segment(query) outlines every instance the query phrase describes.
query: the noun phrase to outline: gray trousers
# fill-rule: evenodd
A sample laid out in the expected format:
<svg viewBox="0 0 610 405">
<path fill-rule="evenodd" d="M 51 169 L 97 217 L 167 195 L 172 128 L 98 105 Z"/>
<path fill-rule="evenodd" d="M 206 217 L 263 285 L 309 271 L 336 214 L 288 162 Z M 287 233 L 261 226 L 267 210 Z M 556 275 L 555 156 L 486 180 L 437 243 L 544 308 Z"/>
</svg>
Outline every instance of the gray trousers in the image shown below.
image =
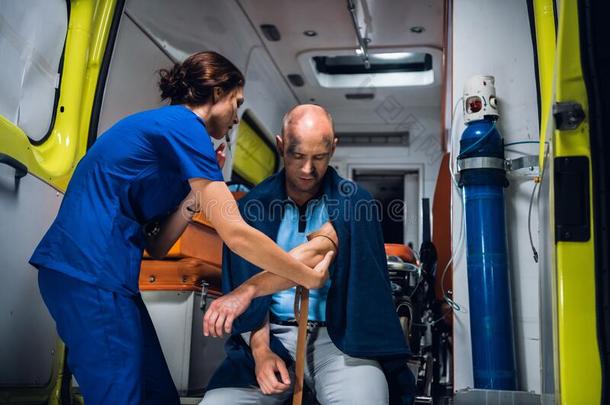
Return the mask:
<svg viewBox="0 0 610 405">
<path fill-rule="evenodd" d="M 305 372 L 304 378 L 306 384 L 321 405 L 335 404 L 356 405 L 381 405 L 388 404 L 389 398 L 387 382 L 378 362 L 374 360 L 351 357 L 343 353 L 332 343 L 326 328 L 316 328 L 308 336 Z M 258 387 L 249 388 L 221 388 L 208 391 L 199 405 L 252 404 L 261 404 L 270 405 L 290 403 L 292 395 L 292 388 L 280 394 L 264 395 Z M 294 359 L 296 351 L 297 327 L 271 324 L 271 333 L 279 339 Z M 294 367 L 289 370 L 294 387 Z M 249 334 L 244 334 L 244 339 L 249 343 Z"/>
</svg>

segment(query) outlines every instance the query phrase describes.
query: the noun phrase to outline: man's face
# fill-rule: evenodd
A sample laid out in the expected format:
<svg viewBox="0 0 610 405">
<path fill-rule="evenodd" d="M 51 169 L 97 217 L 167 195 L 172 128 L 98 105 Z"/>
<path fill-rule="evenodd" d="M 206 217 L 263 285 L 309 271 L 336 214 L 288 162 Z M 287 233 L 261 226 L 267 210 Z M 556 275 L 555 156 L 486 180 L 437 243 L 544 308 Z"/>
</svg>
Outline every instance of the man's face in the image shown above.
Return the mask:
<svg viewBox="0 0 610 405">
<path fill-rule="evenodd" d="M 327 170 L 331 158 L 334 152 L 337 141 L 334 137 L 331 123 L 325 118 L 316 120 L 306 118 L 288 128 L 284 136 L 277 138 L 278 150 L 284 161 L 286 178 L 289 188 L 295 191 L 303 193 L 313 193 L 317 191 L 321 181 Z"/>
</svg>

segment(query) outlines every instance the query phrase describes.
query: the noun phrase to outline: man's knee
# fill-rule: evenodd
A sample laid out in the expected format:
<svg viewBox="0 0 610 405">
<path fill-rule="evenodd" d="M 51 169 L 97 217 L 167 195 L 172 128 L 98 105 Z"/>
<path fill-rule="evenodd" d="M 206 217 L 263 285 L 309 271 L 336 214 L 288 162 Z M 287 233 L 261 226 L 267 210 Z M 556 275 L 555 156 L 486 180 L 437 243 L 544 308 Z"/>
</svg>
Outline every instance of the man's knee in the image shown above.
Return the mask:
<svg viewBox="0 0 610 405">
<path fill-rule="evenodd" d="M 338 397 L 332 398 L 327 402 L 321 403 L 324 405 L 340 405 L 368 405 L 372 404 L 379 405 L 387 405 L 389 402 L 389 394 L 387 384 L 384 380 L 380 382 L 363 384 L 359 386 L 353 386 L 349 389 L 342 390 L 342 391 Z"/>
<path fill-rule="evenodd" d="M 321 405 L 387 405 L 389 402 L 389 394 L 386 382 L 384 381 L 381 383 L 374 383 L 368 382 L 365 384 L 360 383 L 360 385 L 337 387 L 333 389 L 326 389 L 318 393 L 317 399 Z"/>
<path fill-rule="evenodd" d="M 265 395 L 257 388 L 218 388 L 207 392 L 199 405 L 224 405 L 228 404 L 241 405 L 254 405 L 258 404 L 271 405 L 280 404 L 284 403 L 287 398 L 287 394 L 271 395 Z"/>
<path fill-rule="evenodd" d="M 372 404 L 381 405 L 388 404 L 389 400 L 389 392 L 387 382 L 385 377 L 377 362 L 362 359 L 346 358 L 347 367 L 343 367 L 339 370 L 334 370 L 333 376 L 329 378 L 322 378 L 316 381 L 316 389 L 318 401 L 323 405 L 337 405 L 341 404 L 350 405 L 367 405 Z"/>
<path fill-rule="evenodd" d="M 229 388 L 220 388 L 206 392 L 205 395 L 199 405 L 219 405 L 231 403 L 236 399 L 236 394 L 235 389 Z"/>
</svg>

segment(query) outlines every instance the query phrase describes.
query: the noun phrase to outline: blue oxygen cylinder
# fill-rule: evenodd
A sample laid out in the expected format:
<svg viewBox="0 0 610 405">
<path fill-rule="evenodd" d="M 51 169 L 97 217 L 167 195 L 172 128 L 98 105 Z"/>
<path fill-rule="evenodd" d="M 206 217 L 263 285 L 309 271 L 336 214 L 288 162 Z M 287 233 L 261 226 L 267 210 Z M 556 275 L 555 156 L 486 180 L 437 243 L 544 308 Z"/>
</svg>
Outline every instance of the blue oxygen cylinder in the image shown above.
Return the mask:
<svg viewBox="0 0 610 405">
<path fill-rule="evenodd" d="M 496 126 L 497 114 L 493 76 L 478 76 L 471 79 L 465 87 L 464 106 L 466 127 L 461 136 L 458 164 L 465 207 L 470 321 L 472 346 L 474 386 L 480 389 L 517 390 L 517 379 L 507 255 L 503 188 L 508 185 L 505 174 L 503 140 Z"/>
</svg>

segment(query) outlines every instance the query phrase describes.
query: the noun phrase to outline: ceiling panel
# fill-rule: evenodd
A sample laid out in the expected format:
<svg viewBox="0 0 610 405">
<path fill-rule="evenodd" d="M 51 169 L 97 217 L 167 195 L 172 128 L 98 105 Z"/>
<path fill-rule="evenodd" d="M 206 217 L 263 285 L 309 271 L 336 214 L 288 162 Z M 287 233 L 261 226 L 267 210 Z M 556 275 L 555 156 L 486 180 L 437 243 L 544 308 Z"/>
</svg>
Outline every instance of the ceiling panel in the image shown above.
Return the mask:
<svg viewBox="0 0 610 405">
<path fill-rule="evenodd" d="M 392 131 L 396 126 L 394 122 L 388 122 L 388 115 L 379 112 L 390 106 L 398 111 L 424 107 L 440 109 L 440 73 L 434 84 L 428 86 L 369 88 L 365 82 L 360 88 L 346 89 L 330 89 L 320 87 L 307 69 L 307 64 L 299 63 L 299 56 L 314 51 L 357 49 L 357 39 L 346 0 L 310 0 L 306 1 L 288 0 L 236 0 L 257 31 L 275 63 L 284 75 L 296 73 L 305 78 L 305 86 L 291 88 L 301 103 L 315 102 L 324 106 L 333 114 L 338 128 L 358 122 L 370 128 L 377 127 Z M 371 40 L 369 47 L 371 51 L 386 49 L 393 50 L 426 47 L 437 53 L 434 60 L 436 68 L 440 68 L 442 50 L 444 0 L 355 0 L 363 11 L 361 15 L 366 24 L 368 36 Z M 260 24 L 274 24 L 281 34 L 281 41 L 270 42 L 261 34 Z M 345 93 L 374 92 L 374 100 L 346 100 Z M 309 38 L 302 33 L 307 30 L 314 30 L 319 35 Z M 415 26 L 421 26 L 425 30 L 420 34 L 413 33 L 410 29 Z"/>
</svg>

